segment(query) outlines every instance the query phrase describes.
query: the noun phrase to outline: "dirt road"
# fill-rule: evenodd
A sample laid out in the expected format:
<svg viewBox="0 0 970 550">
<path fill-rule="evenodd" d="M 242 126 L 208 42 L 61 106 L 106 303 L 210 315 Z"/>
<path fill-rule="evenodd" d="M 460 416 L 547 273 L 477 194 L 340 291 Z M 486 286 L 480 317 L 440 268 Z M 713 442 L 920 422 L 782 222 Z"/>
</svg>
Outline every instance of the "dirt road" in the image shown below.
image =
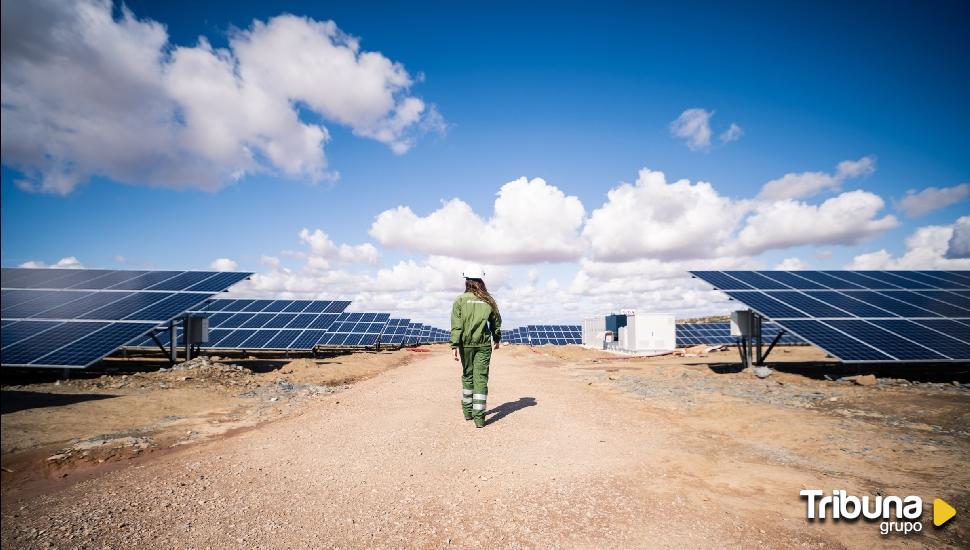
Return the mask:
<svg viewBox="0 0 970 550">
<path fill-rule="evenodd" d="M 832 447 L 831 431 L 856 442 L 884 437 L 879 427 L 812 411 L 815 427 L 806 425 L 805 410 L 738 408 L 737 398 L 716 394 L 685 412 L 681 396 L 645 396 L 597 365 L 565 361 L 521 349 L 496 352 L 489 396 L 489 426 L 478 431 L 460 415 L 458 370 L 447 351 L 440 348 L 411 363 L 359 383 L 345 392 L 322 396 L 302 413 L 231 437 L 191 447 L 38 496 L 3 501 L 3 547 L 93 547 L 131 545 L 174 548 L 422 546 L 721 547 L 961 546 L 962 525 L 941 534 L 930 529 L 918 538 L 881 538 L 875 523 L 808 524 L 798 492 L 803 487 L 851 489 L 868 495 L 874 483 L 887 490 L 941 490 L 944 482 L 966 492 L 966 446 L 942 446 L 935 456 L 945 470 L 935 476 L 898 467 L 871 465 L 867 456 L 813 456 L 796 452 L 793 440 L 810 440 L 821 449 Z M 715 376 L 704 368 L 678 378 Z"/>
</svg>

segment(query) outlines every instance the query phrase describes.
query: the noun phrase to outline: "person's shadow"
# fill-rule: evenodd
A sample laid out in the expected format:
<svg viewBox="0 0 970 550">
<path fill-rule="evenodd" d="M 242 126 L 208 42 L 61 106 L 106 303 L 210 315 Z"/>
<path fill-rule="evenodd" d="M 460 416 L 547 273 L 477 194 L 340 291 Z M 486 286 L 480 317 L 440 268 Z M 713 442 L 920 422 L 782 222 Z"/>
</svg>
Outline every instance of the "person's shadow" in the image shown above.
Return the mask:
<svg viewBox="0 0 970 550">
<path fill-rule="evenodd" d="M 508 402 L 498 406 L 486 412 L 487 422 L 490 424 L 494 423 L 515 412 L 527 407 L 536 406 L 538 401 L 533 397 L 521 397 L 516 401 Z"/>
</svg>

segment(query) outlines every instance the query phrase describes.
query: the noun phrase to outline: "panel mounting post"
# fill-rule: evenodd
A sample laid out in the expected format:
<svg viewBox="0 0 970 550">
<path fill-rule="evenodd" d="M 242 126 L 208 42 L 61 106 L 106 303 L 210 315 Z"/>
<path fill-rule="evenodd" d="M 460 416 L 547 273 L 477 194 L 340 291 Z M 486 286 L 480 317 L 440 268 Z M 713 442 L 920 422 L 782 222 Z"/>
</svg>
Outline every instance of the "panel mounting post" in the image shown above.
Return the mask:
<svg viewBox="0 0 970 550">
<path fill-rule="evenodd" d="M 189 325 L 189 316 L 187 315 L 183 317 L 183 333 L 185 349 L 185 361 L 188 362 L 192 357 L 192 347 L 190 342 Z M 175 342 L 173 339 L 173 346 Z"/>
<path fill-rule="evenodd" d="M 757 314 L 753 314 L 753 321 L 752 334 L 756 341 L 756 347 L 754 357 L 755 361 L 753 366 L 763 366 L 764 355 L 762 353 L 762 317 Z"/>
<path fill-rule="evenodd" d="M 170 356 L 170 361 L 173 365 L 177 363 L 177 330 L 175 321 L 174 319 L 169 322 L 170 344 L 169 354 Z"/>
</svg>

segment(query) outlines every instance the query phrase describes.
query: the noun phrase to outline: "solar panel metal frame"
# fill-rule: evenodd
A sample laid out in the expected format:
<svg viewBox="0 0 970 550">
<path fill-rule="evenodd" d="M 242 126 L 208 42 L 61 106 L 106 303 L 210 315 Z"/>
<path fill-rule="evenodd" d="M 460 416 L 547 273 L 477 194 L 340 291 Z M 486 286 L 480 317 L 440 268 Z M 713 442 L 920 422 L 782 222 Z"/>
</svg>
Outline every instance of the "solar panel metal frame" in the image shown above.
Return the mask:
<svg viewBox="0 0 970 550">
<path fill-rule="evenodd" d="M 743 272 L 723 271 L 692 271 L 691 274 L 707 282 L 761 315 L 846 363 L 970 363 L 970 340 L 960 326 L 970 324 L 970 271 L 842 271 Z M 773 282 L 772 288 L 757 288 L 755 278 L 741 273 L 755 273 Z M 824 303 L 824 309 L 814 305 L 819 302 Z M 940 321 L 951 321 L 956 324 L 947 324 Z"/>
</svg>

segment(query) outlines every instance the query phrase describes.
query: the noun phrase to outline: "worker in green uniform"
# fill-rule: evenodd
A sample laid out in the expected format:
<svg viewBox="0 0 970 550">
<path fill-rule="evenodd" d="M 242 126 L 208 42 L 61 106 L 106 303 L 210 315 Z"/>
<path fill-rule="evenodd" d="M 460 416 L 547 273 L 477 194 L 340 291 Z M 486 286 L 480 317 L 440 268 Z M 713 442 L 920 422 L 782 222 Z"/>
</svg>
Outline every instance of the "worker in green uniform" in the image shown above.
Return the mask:
<svg viewBox="0 0 970 550">
<path fill-rule="evenodd" d="M 453 305 L 451 319 L 451 346 L 454 350 L 455 361 L 460 361 L 462 366 L 462 395 L 461 402 L 465 420 L 474 420 L 476 428 L 482 428 L 485 424 L 485 413 L 488 389 L 488 375 L 492 350 L 498 350 L 501 337 L 501 317 L 495 300 L 488 292 L 484 282 L 484 273 L 479 267 L 464 270 L 465 292 L 456 298 Z"/>
</svg>

